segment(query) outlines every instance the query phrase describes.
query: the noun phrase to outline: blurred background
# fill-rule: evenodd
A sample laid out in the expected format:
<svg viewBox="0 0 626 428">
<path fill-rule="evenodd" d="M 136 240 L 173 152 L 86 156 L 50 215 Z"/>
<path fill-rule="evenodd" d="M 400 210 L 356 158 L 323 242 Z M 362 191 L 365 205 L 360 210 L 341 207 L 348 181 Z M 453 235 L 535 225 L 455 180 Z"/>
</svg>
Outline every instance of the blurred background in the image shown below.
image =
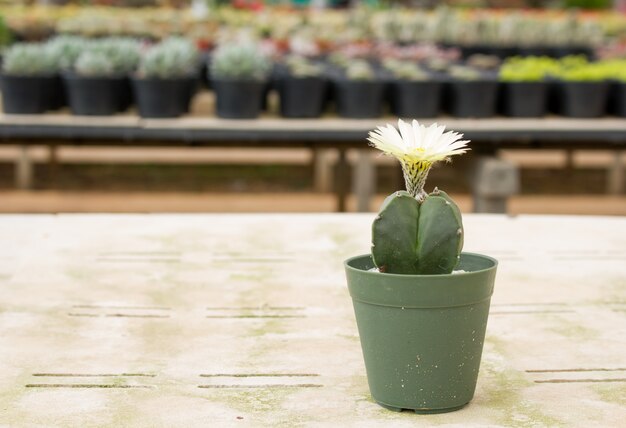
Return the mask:
<svg viewBox="0 0 626 428">
<path fill-rule="evenodd" d="M 401 118 L 443 123 L 472 139 L 472 153 L 433 170 L 428 182 L 452 193 L 464 211 L 492 212 L 626 215 L 625 173 L 626 111 L 626 0 L 356 1 L 330 0 L 260 1 L 177 0 L 25 1 L 0 0 L 0 22 L 2 113 L 0 120 L 0 213 L 112 212 L 319 212 L 376 210 L 385 195 L 404 186 L 398 164 L 367 149 L 367 130 Z"/>
</svg>

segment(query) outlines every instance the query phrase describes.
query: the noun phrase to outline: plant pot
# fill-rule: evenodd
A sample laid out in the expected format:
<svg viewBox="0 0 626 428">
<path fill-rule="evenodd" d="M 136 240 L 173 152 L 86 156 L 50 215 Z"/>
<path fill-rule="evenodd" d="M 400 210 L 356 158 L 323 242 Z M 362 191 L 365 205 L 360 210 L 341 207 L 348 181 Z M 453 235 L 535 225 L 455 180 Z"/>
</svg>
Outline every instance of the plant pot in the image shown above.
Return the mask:
<svg viewBox="0 0 626 428">
<path fill-rule="evenodd" d="M 442 84 L 438 81 L 428 80 L 430 81 L 394 81 L 389 84 L 389 98 L 391 110 L 394 116 L 409 118 L 428 118 L 438 116 L 441 108 L 441 92 Z"/>
<path fill-rule="evenodd" d="M 68 97 L 69 106 L 73 114 L 78 115 L 113 115 L 126 109 L 132 96 L 130 91 L 128 79 L 124 77 L 94 77 L 80 76 L 73 73 L 65 73 L 63 77 Z"/>
<path fill-rule="evenodd" d="M 161 118 L 176 117 L 180 116 L 188 111 L 191 99 L 193 86 L 196 82 L 196 76 L 189 76 L 191 77 L 166 79 L 154 78 L 147 79 L 139 78 L 132 79 L 133 88 L 140 116 L 147 118 Z"/>
<path fill-rule="evenodd" d="M 23 76 L 9 75 L 3 74 L 0 79 L 1 85 L 4 112 L 8 114 L 40 114 L 50 109 L 50 86 L 54 82 L 55 76 Z"/>
<path fill-rule="evenodd" d="M 614 115 L 620 117 L 626 117 L 626 82 L 612 82 L 610 88 L 610 112 Z"/>
<path fill-rule="evenodd" d="M 336 80 L 334 84 L 334 92 L 337 111 L 338 115 L 345 118 L 354 118 L 358 119 L 375 118 L 382 116 L 385 91 L 385 86 L 383 82 L 379 81 Z"/>
<path fill-rule="evenodd" d="M 327 88 L 328 87 L 327 80 L 321 77 L 312 77 L 298 78 L 289 76 L 281 79 L 278 84 L 278 90 L 280 101 L 280 110 L 281 116 L 289 118 L 313 118 L 321 116 L 323 111 Z"/>
<path fill-rule="evenodd" d="M 561 92 L 562 97 L 561 104 L 561 114 L 568 117 L 581 118 L 593 118 L 600 117 L 606 114 L 608 101 L 608 92 L 609 84 L 606 82 L 571 82 L 567 81 L 562 83 Z"/>
<path fill-rule="evenodd" d="M 384 274 L 369 270 L 374 267 L 370 254 L 354 257 L 345 262 L 348 285 L 352 299 L 364 357 L 370 391 L 374 400 L 384 407 L 397 411 L 408 409 L 420 413 L 440 413 L 456 410 L 466 405 L 474 396 L 497 265 L 497 260 L 481 255 L 463 252 L 458 268 L 466 273 L 442 275 L 406 275 Z"/>
<path fill-rule="evenodd" d="M 546 83 L 542 82 L 506 82 L 502 84 L 501 94 L 502 100 L 502 111 L 506 116 L 515 117 L 541 117 L 546 114 L 547 106 L 547 96 L 548 92 Z"/>
<path fill-rule="evenodd" d="M 495 115 L 498 89 L 498 82 L 494 80 L 482 80 L 462 81 L 454 80 L 449 83 L 448 88 L 449 95 L 448 100 L 450 113 L 456 117 L 487 118 Z"/>
<path fill-rule="evenodd" d="M 219 118 L 242 119 L 250 119 L 257 118 L 261 112 L 262 99 L 266 85 L 264 81 L 240 80 L 216 80 L 211 81 L 216 95 L 216 113 Z"/>
</svg>

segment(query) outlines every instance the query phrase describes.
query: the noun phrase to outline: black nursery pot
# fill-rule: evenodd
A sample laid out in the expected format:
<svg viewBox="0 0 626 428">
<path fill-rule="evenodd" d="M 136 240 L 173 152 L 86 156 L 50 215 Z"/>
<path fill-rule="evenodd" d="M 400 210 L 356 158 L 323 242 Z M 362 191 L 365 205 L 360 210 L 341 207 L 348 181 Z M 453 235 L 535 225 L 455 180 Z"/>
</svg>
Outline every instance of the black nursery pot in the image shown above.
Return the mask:
<svg viewBox="0 0 626 428">
<path fill-rule="evenodd" d="M 498 89 L 498 82 L 494 80 L 478 80 L 466 81 L 454 80 L 448 83 L 448 96 L 449 110 L 452 115 L 456 117 L 467 118 L 487 118 L 495 115 Z"/>
<path fill-rule="evenodd" d="M 26 76 L 6 75 L 1 76 L 0 81 L 1 85 L 4 113 L 11 114 L 39 114 L 51 109 L 51 101 L 50 88 L 55 80 L 56 76 Z"/>
<path fill-rule="evenodd" d="M 399 80 L 390 83 L 389 94 L 390 107 L 393 114 L 400 117 L 421 118 L 426 118 L 435 117 L 439 114 L 441 107 L 441 96 L 442 82 L 430 80 L 426 81 L 405 81 Z"/>
<path fill-rule="evenodd" d="M 543 82 L 506 82 L 502 84 L 500 94 L 502 101 L 502 111 L 506 116 L 515 117 L 541 117 L 546 114 L 547 106 L 547 84 Z"/>
<path fill-rule="evenodd" d="M 71 73 L 67 73 L 63 77 L 68 97 L 69 106 L 73 114 L 78 115 L 111 115 L 125 110 L 132 99 L 132 95 L 129 86 L 128 78 L 123 77 L 93 77 L 81 76 Z"/>
<path fill-rule="evenodd" d="M 338 115 L 345 118 L 366 119 L 364 118 L 376 118 L 382 116 L 385 91 L 385 86 L 383 82 L 374 80 L 373 81 L 349 80 L 338 80 L 334 82 L 334 92 L 337 110 Z"/>
<path fill-rule="evenodd" d="M 280 112 L 283 117 L 292 118 L 313 118 L 318 117 L 322 114 L 328 86 L 327 80 L 321 77 L 297 77 L 289 76 L 282 79 L 278 82 L 278 90 L 280 101 Z"/>
<path fill-rule="evenodd" d="M 260 114 L 264 92 L 266 87 L 266 83 L 262 81 L 246 80 L 226 80 L 214 79 L 212 84 L 216 97 L 216 113 L 218 117 L 232 119 L 250 119 L 257 118 Z"/>
<path fill-rule="evenodd" d="M 132 81 L 133 89 L 140 116 L 146 118 L 164 118 L 177 117 L 189 111 L 189 106 L 192 98 L 193 90 L 196 80 L 195 75 L 190 77 L 165 79 L 157 78 L 134 78 Z"/>
<path fill-rule="evenodd" d="M 592 118 L 604 116 L 607 110 L 608 90 L 609 86 L 608 82 L 563 82 L 561 88 L 561 93 L 562 97 L 561 104 L 561 114 L 568 117 L 581 118 Z"/>
</svg>

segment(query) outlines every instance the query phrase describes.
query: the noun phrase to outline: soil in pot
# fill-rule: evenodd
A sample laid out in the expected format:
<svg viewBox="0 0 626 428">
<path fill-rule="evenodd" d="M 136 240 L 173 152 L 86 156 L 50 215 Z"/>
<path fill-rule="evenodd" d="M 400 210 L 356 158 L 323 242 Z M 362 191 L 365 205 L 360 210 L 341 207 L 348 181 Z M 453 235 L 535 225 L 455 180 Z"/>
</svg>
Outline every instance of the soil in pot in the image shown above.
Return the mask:
<svg viewBox="0 0 626 428">
<path fill-rule="evenodd" d="M 185 113 L 189 110 L 190 96 L 190 88 L 196 81 L 196 76 L 184 78 L 160 79 L 156 78 L 146 79 L 136 78 L 132 80 L 133 88 L 139 112 L 141 117 L 152 118 L 158 118 L 177 117 Z"/>
<path fill-rule="evenodd" d="M 70 108 L 73 114 L 78 115 L 112 115 L 123 110 L 123 106 L 128 104 L 128 98 L 132 99 L 132 95 L 129 91 L 128 84 L 128 80 L 124 77 L 92 77 L 80 76 L 72 73 L 68 73 L 63 76 L 66 89 Z"/>
<path fill-rule="evenodd" d="M 594 118 L 604 116 L 607 110 L 609 84 L 606 82 L 571 82 L 567 81 L 562 83 L 561 92 L 561 114 L 568 117 L 581 118 Z"/>
<path fill-rule="evenodd" d="M 547 85 L 543 82 L 506 82 L 502 84 L 500 94 L 501 99 L 502 111 L 506 116 L 515 117 L 541 117 L 546 114 L 547 106 Z"/>
<path fill-rule="evenodd" d="M 458 80 L 453 80 L 448 83 L 447 101 L 450 114 L 456 117 L 479 118 L 487 118 L 495 115 L 498 89 L 498 82 L 494 80 L 470 80 L 466 81 Z"/>
<path fill-rule="evenodd" d="M 8 114 L 39 114 L 51 109 L 51 104 L 50 87 L 55 80 L 55 76 L 17 76 L 4 74 L 0 77 L 4 112 Z"/>
<path fill-rule="evenodd" d="M 389 100 L 392 113 L 396 116 L 410 118 L 425 118 L 436 117 L 439 113 L 441 109 L 441 102 L 442 82 L 433 80 L 421 81 L 408 81 L 396 80 L 389 83 Z"/>
<path fill-rule="evenodd" d="M 289 118 L 313 118 L 321 116 L 324 106 L 328 84 L 327 80 L 321 77 L 307 77 L 299 78 L 288 76 L 281 79 L 278 83 L 278 90 L 280 101 L 280 110 L 281 116 Z"/>
<path fill-rule="evenodd" d="M 396 411 L 408 409 L 421 413 L 438 413 L 456 410 L 470 402 L 475 391 L 497 265 L 497 260 L 477 254 L 463 253 L 458 268 L 463 273 L 444 275 L 404 275 L 384 274 L 370 270 L 374 266 L 369 254 L 348 259 L 345 264 L 349 290 L 352 298 L 366 367 L 368 382 L 373 399 L 384 407 Z"/>
<path fill-rule="evenodd" d="M 242 80 L 212 80 L 214 89 L 216 96 L 216 113 L 219 118 L 242 119 L 248 119 L 257 118 L 260 114 L 264 92 L 266 87 L 266 83 L 262 81 Z"/>
<path fill-rule="evenodd" d="M 338 115 L 345 118 L 354 118 L 358 119 L 375 118 L 382 116 L 383 112 L 383 104 L 385 92 L 385 85 L 382 81 L 376 80 L 350 80 L 342 79 L 334 82 L 334 93 L 337 111 Z"/>
</svg>

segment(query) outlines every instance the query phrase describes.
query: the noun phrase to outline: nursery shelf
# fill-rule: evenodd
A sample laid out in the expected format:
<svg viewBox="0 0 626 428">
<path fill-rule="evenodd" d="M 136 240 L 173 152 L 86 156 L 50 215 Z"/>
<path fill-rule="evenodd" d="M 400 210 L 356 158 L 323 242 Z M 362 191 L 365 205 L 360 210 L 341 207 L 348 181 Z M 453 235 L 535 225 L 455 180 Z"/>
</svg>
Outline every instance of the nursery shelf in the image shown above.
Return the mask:
<svg viewBox="0 0 626 428">
<path fill-rule="evenodd" d="M 454 425 L 468 427 L 491 426 L 623 426 L 626 378 L 625 295 L 626 219 L 615 217 L 465 215 L 466 250 L 490 255 L 500 260 L 476 393 L 472 403 L 458 412 L 431 416 L 389 412 L 370 399 L 356 325 L 341 260 L 369 250 L 372 215 L 58 215 L 0 216 L 0 238 L 11 245 L 0 246 L 0 282 L 3 292 L 0 357 L 0 425 L 15 427 L 42 425 L 68 426 L 186 427 L 225 426 L 373 426 Z"/>
</svg>

